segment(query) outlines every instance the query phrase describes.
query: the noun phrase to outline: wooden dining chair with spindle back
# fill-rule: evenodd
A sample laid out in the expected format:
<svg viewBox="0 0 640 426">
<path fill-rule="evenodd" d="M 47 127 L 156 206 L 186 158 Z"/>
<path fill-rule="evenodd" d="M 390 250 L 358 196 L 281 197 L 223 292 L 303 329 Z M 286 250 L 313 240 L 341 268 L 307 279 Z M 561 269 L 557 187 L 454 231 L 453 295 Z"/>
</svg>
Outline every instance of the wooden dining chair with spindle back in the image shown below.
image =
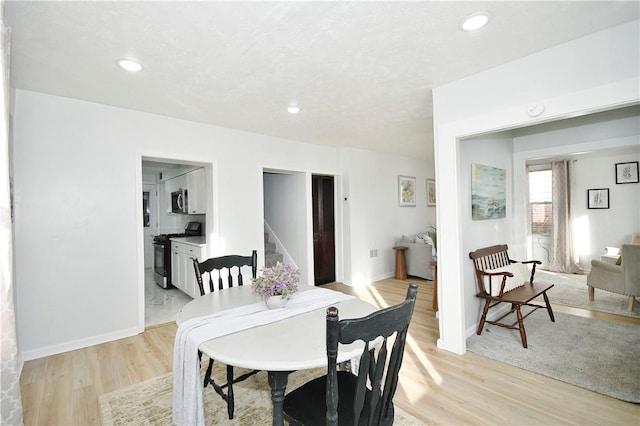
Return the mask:
<svg viewBox="0 0 640 426">
<path fill-rule="evenodd" d="M 244 284 L 243 273 L 243 268 L 250 269 L 252 278 L 255 279 L 257 275 L 257 251 L 253 250 L 251 256 L 229 255 L 211 258 L 201 262 L 196 259 L 192 259 L 195 273 L 201 296 L 209 293 Z M 257 370 L 253 370 L 234 378 L 234 366 L 226 365 L 226 382 L 221 384 L 216 383 L 212 376 L 214 360 L 210 359 L 204 378 L 203 387 L 211 383 L 215 391 L 226 401 L 229 419 L 233 419 L 235 406 L 234 399 L 233 384 L 243 381 L 257 373 Z M 199 351 L 199 357 L 203 357 Z"/>
<path fill-rule="evenodd" d="M 392 400 L 398 384 L 398 376 L 402 362 L 409 324 L 413 313 L 417 291 L 417 284 L 410 284 L 405 301 L 397 305 L 380 310 L 362 318 L 338 320 L 338 308 L 333 307 L 327 308 L 326 325 L 328 366 L 326 375 L 313 380 L 294 390 L 285 396 L 283 410 L 285 419 L 292 425 L 392 425 L 394 418 L 394 406 Z M 357 373 L 338 371 L 337 358 L 339 344 L 349 344 L 358 341 L 364 342 L 364 348 L 359 360 Z M 388 346 L 392 341 L 392 346 L 389 351 Z"/>
</svg>

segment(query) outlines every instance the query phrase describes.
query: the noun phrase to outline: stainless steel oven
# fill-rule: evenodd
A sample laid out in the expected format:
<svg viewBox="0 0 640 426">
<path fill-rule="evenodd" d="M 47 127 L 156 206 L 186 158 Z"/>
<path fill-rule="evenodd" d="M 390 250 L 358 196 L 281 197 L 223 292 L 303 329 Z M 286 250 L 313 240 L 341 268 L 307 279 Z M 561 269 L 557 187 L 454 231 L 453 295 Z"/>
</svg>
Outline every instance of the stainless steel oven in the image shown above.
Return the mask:
<svg viewBox="0 0 640 426">
<path fill-rule="evenodd" d="M 170 258 L 168 262 L 167 261 L 165 253 L 165 245 L 171 244 L 167 237 L 161 238 L 164 236 L 156 236 L 154 239 L 154 280 L 161 288 L 169 288 L 170 285 L 169 280 L 170 274 L 167 274 L 166 266 L 170 263 Z"/>
<path fill-rule="evenodd" d="M 171 280 L 171 243 L 170 239 L 175 237 L 196 236 L 201 236 L 201 224 L 198 222 L 190 222 L 186 225 L 184 233 L 162 234 L 154 237 L 154 281 L 161 287 L 167 289 L 172 287 Z"/>
</svg>

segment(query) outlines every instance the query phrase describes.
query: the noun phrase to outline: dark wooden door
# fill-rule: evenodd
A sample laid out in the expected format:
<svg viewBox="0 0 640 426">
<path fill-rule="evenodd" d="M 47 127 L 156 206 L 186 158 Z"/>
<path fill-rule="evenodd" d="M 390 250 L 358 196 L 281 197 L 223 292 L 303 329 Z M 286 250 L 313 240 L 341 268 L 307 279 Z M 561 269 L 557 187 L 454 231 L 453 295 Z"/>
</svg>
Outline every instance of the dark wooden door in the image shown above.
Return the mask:
<svg viewBox="0 0 640 426">
<path fill-rule="evenodd" d="M 313 220 L 314 264 L 315 285 L 325 284 L 335 281 L 335 251 L 334 188 L 334 180 L 333 176 L 327 176 L 313 175 L 312 180 Z"/>
</svg>

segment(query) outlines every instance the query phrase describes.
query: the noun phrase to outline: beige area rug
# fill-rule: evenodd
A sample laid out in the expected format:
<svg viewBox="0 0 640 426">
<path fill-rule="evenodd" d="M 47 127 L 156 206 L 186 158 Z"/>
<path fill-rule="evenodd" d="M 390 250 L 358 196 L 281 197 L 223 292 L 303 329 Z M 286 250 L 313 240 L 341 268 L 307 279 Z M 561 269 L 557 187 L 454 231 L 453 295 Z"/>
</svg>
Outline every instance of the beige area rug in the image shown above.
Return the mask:
<svg viewBox="0 0 640 426">
<path fill-rule="evenodd" d="M 101 396 L 99 400 L 103 425 L 172 425 L 172 373 L 168 374 L 116 391 Z M 272 406 L 266 372 L 262 372 L 234 386 L 235 402 L 235 413 L 233 421 L 228 419 L 226 405 L 210 386 L 204 389 L 205 403 L 205 417 L 207 425 L 227 424 L 232 425 L 270 425 L 272 421 Z M 295 372 L 290 375 L 287 390 L 292 390 L 315 377 L 322 375 L 327 370 L 317 369 Z M 424 425 L 420 421 L 396 407 L 394 425 Z M 224 373 L 224 367 L 217 363 L 214 374 L 216 378 Z M 237 369 L 238 374 L 242 374 L 242 369 Z"/>
<path fill-rule="evenodd" d="M 640 326 L 619 324 L 611 322 L 559 313 L 555 313 L 556 322 L 551 322 L 546 311 L 541 309 L 525 319 L 528 349 L 522 348 L 519 331 L 487 324 L 480 336 L 474 334 L 467 339 L 467 350 L 539 374 L 629 402 L 640 403 L 640 363 L 638 359 L 640 352 Z M 508 323 L 515 320 L 515 315 L 511 314 L 503 320 Z"/>
<path fill-rule="evenodd" d="M 536 280 L 552 282 L 555 285 L 548 293 L 552 306 L 556 304 L 597 311 L 610 313 L 632 317 L 640 317 L 640 300 L 637 300 L 633 311 L 628 311 L 628 296 L 609 292 L 603 290 L 595 289 L 595 294 L 594 301 L 589 301 L 588 294 L 588 288 L 586 284 L 587 275 L 565 274 L 546 271 L 536 269 Z"/>
</svg>

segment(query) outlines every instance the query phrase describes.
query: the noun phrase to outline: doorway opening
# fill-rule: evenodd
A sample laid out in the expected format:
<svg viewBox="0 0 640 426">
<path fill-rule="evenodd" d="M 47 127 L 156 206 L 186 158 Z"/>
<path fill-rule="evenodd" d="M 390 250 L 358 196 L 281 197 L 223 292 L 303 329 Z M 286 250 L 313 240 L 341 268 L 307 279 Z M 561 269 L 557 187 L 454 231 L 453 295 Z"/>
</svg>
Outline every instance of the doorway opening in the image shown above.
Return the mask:
<svg viewBox="0 0 640 426">
<path fill-rule="evenodd" d="M 313 231 L 314 269 L 314 284 L 319 285 L 334 282 L 336 277 L 335 258 L 335 237 L 334 176 L 316 175 L 312 175 Z"/>
<path fill-rule="evenodd" d="M 341 244 L 335 244 L 340 240 L 342 230 L 341 223 L 338 219 L 341 212 L 340 206 L 335 203 L 339 198 L 339 176 L 326 174 L 314 175 L 308 172 L 273 169 L 263 169 L 263 188 L 265 247 L 265 266 L 269 266 L 270 253 L 275 249 L 278 254 L 278 261 L 297 267 L 301 272 L 301 283 L 308 285 L 317 285 L 332 282 L 340 278 L 342 273 Z"/>
<path fill-rule="evenodd" d="M 143 238 L 142 242 L 144 255 L 140 267 L 144 271 L 141 286 L 141 308 L 144 327 L 175 321 L 176 315 L 185 304 L 192 300 L 191 296 L 170 284 L 160 285 L 158 279 L 158 270 L 168 270 L 165 265 L 157 264 L 167 262 L 163 247 L 158 251 L 159 237 L 163 235 L 174 235 L 183 234 L 189 221 L 201 223 L 202 235 L 206 236 L 207 222 L 212 218 L 210 201 L 205 202 L 204 213 L 192 214 L 177 214 L 172 211 L 170 183 L 178 177 L 198 169 L 205 169 L 204 187 L 202 191 L 205 199 L 211 199 L 206 194 L 211 192 L 212 164 L 161 158 L 141 157 L 141 191 L 139 201 L 142 207 L 141 225 Z"/>
</svg>

